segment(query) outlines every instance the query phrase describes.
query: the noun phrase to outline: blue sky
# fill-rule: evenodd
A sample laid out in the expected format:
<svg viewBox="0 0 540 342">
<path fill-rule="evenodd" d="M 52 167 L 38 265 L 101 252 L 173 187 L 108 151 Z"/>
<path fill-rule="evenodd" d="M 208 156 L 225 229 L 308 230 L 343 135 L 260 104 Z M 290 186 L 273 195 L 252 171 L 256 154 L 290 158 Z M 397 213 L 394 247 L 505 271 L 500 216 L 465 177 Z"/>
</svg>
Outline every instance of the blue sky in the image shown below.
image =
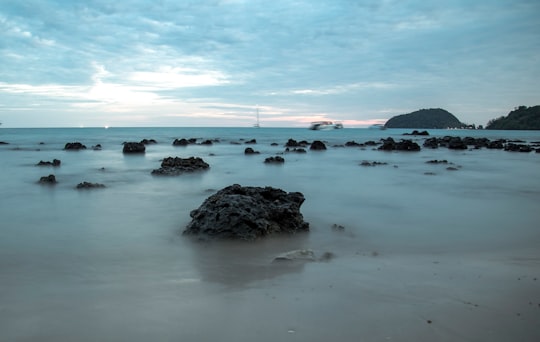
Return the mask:
<svg viewBox="0 0 540 342">
<path fill-rule="evenodd" d="M 393 116 L 424 108 L 444 108 L 466 123 L 485 124 L 489 119 L 505 115 L 517 105 L 540 105 L 540 0 L 421 1 L 297 0 L 210 0 L 188 1 L 174 0 L 94 1 L 70 0 L 14 1 L 0 0 L 0 120 L 4 127 L 99 126 L 252 126 L 259 107 L 261 126 L 307 126 L 309 122 L 323 119 L 343 121 L 347 127 L 360 127 L 383 122 Z"/>
</svg>

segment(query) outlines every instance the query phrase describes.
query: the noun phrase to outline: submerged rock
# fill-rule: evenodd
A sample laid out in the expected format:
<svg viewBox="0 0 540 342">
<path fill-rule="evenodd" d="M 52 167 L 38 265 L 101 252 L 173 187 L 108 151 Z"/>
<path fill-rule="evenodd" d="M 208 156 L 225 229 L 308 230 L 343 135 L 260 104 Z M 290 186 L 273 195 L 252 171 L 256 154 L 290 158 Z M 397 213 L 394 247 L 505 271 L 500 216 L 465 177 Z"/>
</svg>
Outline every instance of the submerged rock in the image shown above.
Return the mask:
<svg viewBox="0 0 540 342">
<path fill-rule="evenodd" d="M 303 261 L 316 261 L 316 259 L 314 251 L 310 249 L 298 249 L 300 250 L 295 250 L 286 252 L 278 255 L 273 259 L 273 262 L 280 262 Z"/>
<path fill-rule="evenodd" d="M 205 170 L 209 168 L 209 164 L 206 163 L 202 158 L 196 157 L 183 158 L 175 157 L 168 157 L 162 160 L 160 168 L 152 171 L 152 175 L 179 175 L 188 172 L 193 172 L 201 170 Z"/>
<path fill-rule="evenodd" d="M 271 164 L 282 164 L 286 161 L 285 160 L 283 157 L 279 156 L 273 156 L 265 159 L 264 163 Z"/>
<path fill-rule="evenodd" d="M 105 185 L 100 183 L 92 183 L 84 181 L 85 182 L 79 183 L 76 187 L 76 189 L 86 189 L 101 188 L 105 188 Z"/>
<path fill-rule="evenodd" d="M 35 165 L 37 166 L 52 166 L 57 167 L 61 165 L 61 161 L 57 159 L 53 159 L 53 161 L 45 161 L 41 160 L 40 162 Z"/>
<path fill-rule="evenodd" d="M 187 226 L 183 233 L 187 235 L 192 235 L 207 238 L 253 240 L 273 234 L 292 234 L 309 230 L 309 224 L 303 220 L 300 208 L 305 199 L 301 192 L 288 192 L 271 187 L 244 187 L 235 183 L 219 191 L 205 200 L 200 207 L 190 213 L 192 220 Z"/>
<path fill-rule="evenodd" d="M 40 184 L 47 184 L 52 185 L 57 183 L 55 176 L 53 174 L 49 174 L 51 175 L 41 177 L 39 181 Z"/>
<path fill-rule="evenodd" d="M 257 154 L 261 153 L 259 151 L 255 151 L 253 148 L 249 147 L 248 147 L 244 150 L 244 154 L 248 155 L 251 154 Z"/>
</svg>

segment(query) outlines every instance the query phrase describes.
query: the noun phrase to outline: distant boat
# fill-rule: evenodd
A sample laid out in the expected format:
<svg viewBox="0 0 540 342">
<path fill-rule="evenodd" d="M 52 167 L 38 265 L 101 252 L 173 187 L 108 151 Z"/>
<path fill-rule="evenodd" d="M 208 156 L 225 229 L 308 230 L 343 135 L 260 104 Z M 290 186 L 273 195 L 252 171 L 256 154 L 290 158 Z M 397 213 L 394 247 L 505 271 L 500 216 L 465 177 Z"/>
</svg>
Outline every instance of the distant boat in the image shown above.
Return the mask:
<svg viewBox="0 0 540 342">
<path fill-rule="evenodd" d="M 312 122 L 309 128 L 311 130 L 326 130 L 337 129 L 341 129 L 343 128 L 343 124 L 339 122 L 325 121 L 315 121 L 317 122 Z"/>
<path fill-rule="evenodd" d="M 383 124 L 375 124 L 373 125 L 372 125 L 368 128 L 371 129 L 386 130 L 386 126 Z"/>
</svg>

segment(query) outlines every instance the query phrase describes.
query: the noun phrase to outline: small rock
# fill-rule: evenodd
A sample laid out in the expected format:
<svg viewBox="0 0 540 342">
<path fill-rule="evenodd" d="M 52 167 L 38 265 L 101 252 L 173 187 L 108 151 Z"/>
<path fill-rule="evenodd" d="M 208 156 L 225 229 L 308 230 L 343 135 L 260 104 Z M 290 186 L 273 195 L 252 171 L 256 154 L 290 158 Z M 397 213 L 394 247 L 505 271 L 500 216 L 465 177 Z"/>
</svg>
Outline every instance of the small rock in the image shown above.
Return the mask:
<svg viewBox="0 0 540 342">
<path fill-rule="evenodd" d="M 85 182 L 79 183 L 76 187 L 76 189 L 86 189 L 101 188 L 105 188 L 105 186 L 104 184 L 96 183 L 92 183 L 84 181 Z"/>
<path fill-rule="evenodd" d="M 53 174 L 49 174 L 51 175 L 41 177 L 39 181 L 39 183 L 44 184 L 48 184 L 52 185 L 57 183 L 55 176 Z"/>
<path fill-rule="evenodd" d="M 314 251 L 310 249 L 298 249 L 300 250 L 295 250 L 287 252 L 280 254 L 273 259 L 273 262 L 281 262 L 286 261 L 284 262 L 297 261 L 316 261 L 316 259 Z"/>
<path fill-rule="evenodd" d="M 244 150 L 244 154 L 249 155 L 254 154 L 258 154 L 261 152 L 253 150 L 253 148 L 249 147 Z"/>
<path fill-rule="evenodd" d="M 41 161 L 35 166 L 52 166 L 56 167 L 60 166 L 61 162 L 61 161 L 57 159 L 53 159 L 53 161 Z"/>
<path fill-rule="evenodd" d="M 269 157 L 265 159 L 264 163 L 272 164 L 283 164 L 285 162 L 284 158 L 283 158 L 279 156 L 272 156 L 274 157 Z"/>
<path fill-rule="evenodd" d="M 86 149 L 86 146 L 79 142 L 75 142 L 71 143 L 66 143 L 64 149 L 65 150 L 77 150 Z"/>
</svg>

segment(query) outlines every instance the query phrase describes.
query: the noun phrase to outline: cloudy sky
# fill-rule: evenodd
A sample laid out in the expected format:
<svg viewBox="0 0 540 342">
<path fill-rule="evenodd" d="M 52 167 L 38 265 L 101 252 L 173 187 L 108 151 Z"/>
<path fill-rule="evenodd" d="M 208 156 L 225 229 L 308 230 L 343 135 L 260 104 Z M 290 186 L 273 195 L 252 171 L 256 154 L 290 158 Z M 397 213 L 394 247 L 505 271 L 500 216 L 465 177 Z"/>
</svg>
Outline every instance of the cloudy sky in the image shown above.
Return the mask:
<svg viewBox="0 0 540 342">
<path fill-rule="evenodd" d="M 82 126 L 248 126 L 254 125 L 258 107 L 262 126 L 305 126 L 311 121 L 325 119 L 343 121 L 347 127 L 360 127 L 383 122 L 393 116 L 424 108 L 444 108 L 466 123 L 485 124 L 489 119 L 506 114 L 517 105 L 540 105 L 540 0 L 448 0 L 444 1 L 358 0 L 140 0 L 129 1 L 89 0 L 0 0 L 0 121 L 4 127 Z"/>
</svg>

